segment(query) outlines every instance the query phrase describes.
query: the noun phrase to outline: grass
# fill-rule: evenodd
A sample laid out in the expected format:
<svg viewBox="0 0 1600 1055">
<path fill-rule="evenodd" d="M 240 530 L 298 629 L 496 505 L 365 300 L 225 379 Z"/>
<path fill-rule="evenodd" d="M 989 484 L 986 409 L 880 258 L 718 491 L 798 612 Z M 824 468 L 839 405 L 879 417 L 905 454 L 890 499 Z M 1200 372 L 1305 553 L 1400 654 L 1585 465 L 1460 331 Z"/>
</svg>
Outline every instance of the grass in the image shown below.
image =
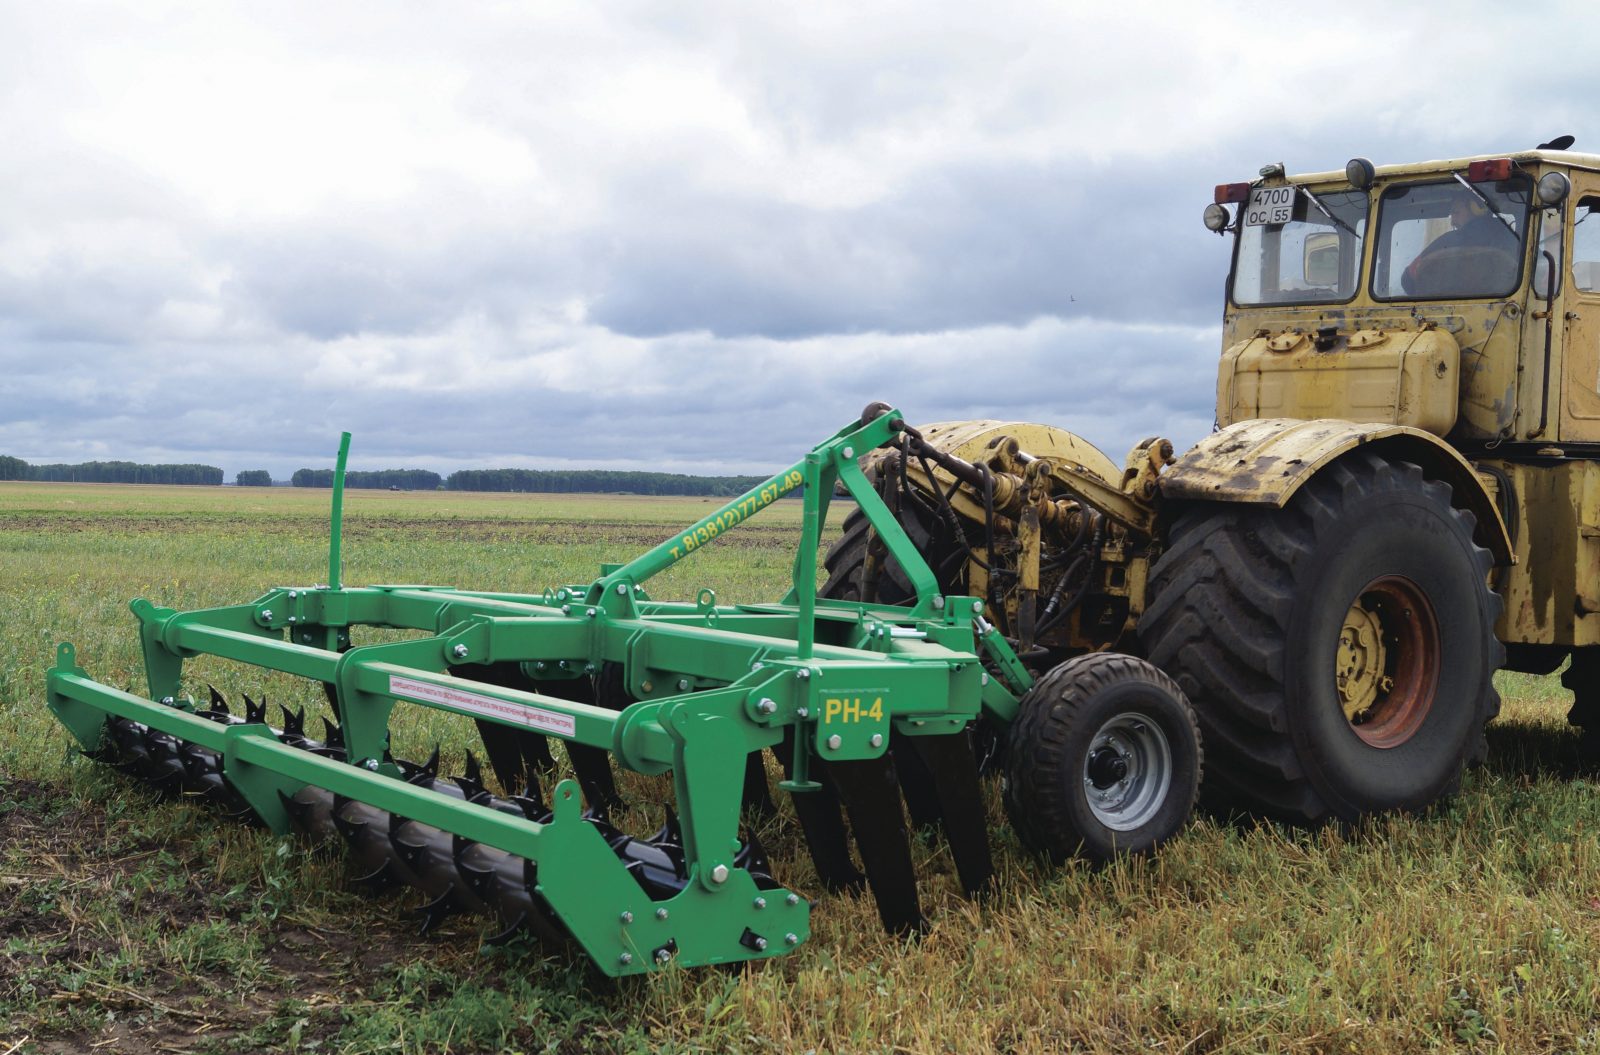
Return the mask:
<svg viewBox="0 0 1600 1055">
<path fill-rule="evenodd" d="M 42 676 L 57 640 L 74 640 L 82 663 L 100 680 L 138 689 L 141 675 L 128 598 L 187 608 L 246 601 L 270 587 L 325 579 L 325 492 L 0 484 L 0 958 L 0 1055 L 95 1050 L 126 1052 L 833 1051 L 1600 1052 L 1600 795 L 1563 720 L 1568 701 L 1555 679 L 1501 674 L 1504 714 L 1490 729 L 1490 761 L 1468 775 L 1462 795 L 1427 814 L 1304 833 L 1271 825 L 1233 827 L 1200 815 L 1160 856 L 1104 869 L 1043 867 L 1021 854 L 989 787 L 999 887 L 981 906 L 956 897 L 952 865 L 938 843 L 914 848 L 934 931 L 915 944 L 883 936 L 869 900 L 823 899 L 813 916 L 815 937 L 794 954 L 749 971 L 686 970 L 615 984 L 534 946 L 481 950 L 486 921 L 461 916 L 424 940 L 413 933 L 407 895 L 373 901 L 353 891 L 340 856 L 225 822 L 199 809 L 157 800 L 147 790 L 74 756 L 43 703 Z M 624 559 L 713 507 L 700 499 L 357 493 L 349 495 L 346 582 L 440 582 L 472 588 L 530 590 L 591 578 L 601 561 Z M 798 505 L 782 503 L 652 585 L 656 597 L 688 597 L 708 585 L 725 601 L 768 599 L 781 591 L 798 528 Z M 431 715 L 396 728 L 402 754 L 442 741 L 448 765 L 458 765 L 474 739 L 466 723 Z M 194 676 L 284 702 L 313 702 L 306 688 L 201 662 Z M 761 831 L 782 880 L 815 891 L 810 863 L 789 824 Z M 639 779 L 624 789 L 648 801 L 654 788 Z"/>
</svg>

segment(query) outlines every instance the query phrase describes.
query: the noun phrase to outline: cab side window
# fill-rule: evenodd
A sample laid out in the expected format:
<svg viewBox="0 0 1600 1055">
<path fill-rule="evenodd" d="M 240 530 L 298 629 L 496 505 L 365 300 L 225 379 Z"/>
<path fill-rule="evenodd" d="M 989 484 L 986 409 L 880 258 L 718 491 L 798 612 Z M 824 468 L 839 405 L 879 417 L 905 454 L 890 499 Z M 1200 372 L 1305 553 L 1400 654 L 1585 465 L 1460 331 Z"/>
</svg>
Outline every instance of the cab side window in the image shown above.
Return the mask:
<svg viewBox="0 0 1600 1055">
<path fill-rule="evenodd" d="M 1590 196 L 1581 199 L 1575 208 L 1572 241 L 1572 282 L 1576 290 L 1587 292 L 1600 291 L 1600 219 L 1596 219 L 1596 213 L 1600 213 L 1600 197 Z"/>
</svg>

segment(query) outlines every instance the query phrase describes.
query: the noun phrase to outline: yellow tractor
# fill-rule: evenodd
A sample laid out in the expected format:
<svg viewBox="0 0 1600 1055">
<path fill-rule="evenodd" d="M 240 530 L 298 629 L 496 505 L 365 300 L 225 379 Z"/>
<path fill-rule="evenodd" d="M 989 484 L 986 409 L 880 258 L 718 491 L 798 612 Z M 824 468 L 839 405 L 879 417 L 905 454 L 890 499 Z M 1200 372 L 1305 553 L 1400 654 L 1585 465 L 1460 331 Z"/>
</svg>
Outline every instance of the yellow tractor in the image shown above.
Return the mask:
<svg viewBox="0 0 1600 1055">
<path fill-rule="evenodd" d="M 1484 748 L 1483 728 L 1500 707 L 1491 677 L 1500 667 L 1546 674 L 1573 657 L 1565 681 L 1578 695 L 1571 717 L 1592 744 L 1600 732 L 1600 369 L 1600 190 L 1600 156 L 1572 152 L 1566 137 L 1525 152 L 1381 167 L 1357 157 L 1341 170 L 1289 177 L 1280 163 L 1263 167 L 1255 180 L 1219 185 L 1203 222 L 1232 243 L 1214 432 L 1181 456 L 1159 437 L 1140 443 L 1120 468 L 1078 437 L 1048 426 L 984 421 L 925 426 L 919 443 L 875 452 L 869 469 L 946 588 L 986 599 L 987 615 L 1031 669 L 1044 672 L 1077 655 L 1114 650 L 1143 656 L 1176 682 L 1195 710 L 1205 749 L 1204 791 L 1214 804 L 1303 823 L 1422 807 L 1452 793 Z M 909 584 L 858 519 L 829 558 L 831 594 L 894 602 Z M 1010 734 L 1006 794 L 1026 783 L 1042 748 L 1019 722 Z M 900 774 L 913 809 L 929 792 Z M 1093 807 L 1099 785 L 1086 779 L 1084 798 Z"/>
</svg>

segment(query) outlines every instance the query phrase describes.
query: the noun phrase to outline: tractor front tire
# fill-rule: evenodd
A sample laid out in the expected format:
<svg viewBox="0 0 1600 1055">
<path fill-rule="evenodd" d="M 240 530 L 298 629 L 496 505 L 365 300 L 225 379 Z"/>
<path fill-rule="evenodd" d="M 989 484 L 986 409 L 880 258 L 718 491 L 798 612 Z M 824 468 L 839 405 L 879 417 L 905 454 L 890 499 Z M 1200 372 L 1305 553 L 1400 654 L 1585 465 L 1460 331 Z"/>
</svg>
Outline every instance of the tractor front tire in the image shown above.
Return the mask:
<svg viewBox="0 0 1600 1055">
<path fill-rule="evenodd" d="M 1204 791 L 1207 802 L 1223 812 L 1237 809 L 1305 824 L 1392 810 L 1416 810 L 1457 792 L 1464 767 L 1485 755 L 1484 725 L 1499 712 L 1492 676 L 1506 655 L 1494 632 L 1501 601 L 1488 585 L 1491 555 L 1474 542 L 1472 514 L 1452 507 L 1449 485 L 1425 478 L 1420 467 L 1361 451 L 1325 467 L 1281 509 L 1233 505 L 1198 506 L 1181 515 L 1151 576 L 1151 601 L 1139 627 L 1150 660 L 1174 677 L 1194 704 L 1212 761 Z"/>
<path fill-rule="evenodd" d="M 1049 671 L 1022 698 L 1018 715 L 1008 732 L 1003 784 L 1005 810 L 1020 840 L 1031 851 L 1058 864 L 1074 854 L 1100 864 L 1119 854 L 1149 852 L 1175 834 L 1189 817 L 1198 794 L 1202 757 L 1194 714 L 1179 687 L 1156 667 L 1135 657 L 1113 653 L 1091 653 L 1068 660 Z"/>
</svg>

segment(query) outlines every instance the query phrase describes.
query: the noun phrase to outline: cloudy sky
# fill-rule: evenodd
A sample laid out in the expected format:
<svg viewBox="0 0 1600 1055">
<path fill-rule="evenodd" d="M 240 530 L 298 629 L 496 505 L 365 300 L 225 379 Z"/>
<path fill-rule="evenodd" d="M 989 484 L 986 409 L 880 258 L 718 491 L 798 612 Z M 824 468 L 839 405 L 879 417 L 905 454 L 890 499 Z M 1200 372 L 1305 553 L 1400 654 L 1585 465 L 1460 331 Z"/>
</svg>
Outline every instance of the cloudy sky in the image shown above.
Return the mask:
<svg viewBox="0 0 1600 1055">
<path fill-rule="evenodd" d="M 1593 151 L 1597 16 L 1589 4 L 1283 4 L 571 2 L 0 3 L 0 451 L 36 462 L 106 458 L 217 463 L 228 472 L 330 464 L 340 429 L 354 432 L 354 467 L 578 466 L 752 473 L 780 467 L 877 397 L 898 403 L 913 422 L 985 415 L 1065 424 L 1120 457 L 1141 436 L 1163 431 L 1185 446 L 1209 430 L 1227 245 L 1199 223 L 1212 188 L 1281 159 L 1294 171 L 1336 169 L 1357 153 L 1381 163 L 1525 148 L 1565 131 Z"/>
</svg>

